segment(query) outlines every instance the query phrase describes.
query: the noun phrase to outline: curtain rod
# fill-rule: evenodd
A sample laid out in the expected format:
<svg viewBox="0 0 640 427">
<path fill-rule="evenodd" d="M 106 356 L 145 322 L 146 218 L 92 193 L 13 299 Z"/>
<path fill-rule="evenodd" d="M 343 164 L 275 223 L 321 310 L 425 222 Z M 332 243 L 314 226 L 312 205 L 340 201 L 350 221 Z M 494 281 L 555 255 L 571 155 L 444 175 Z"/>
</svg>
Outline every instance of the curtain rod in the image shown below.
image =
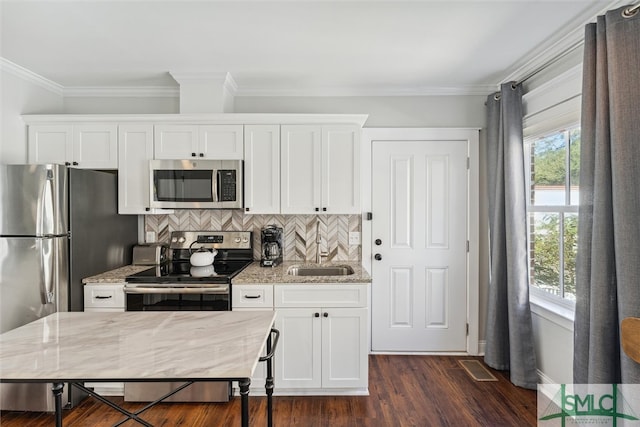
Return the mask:
<svg viewBox="0 0 640 427">
<path fill-rule="evenodd" d="M 584 40 L 580 40 L 556 56 L 552 58 L 547 62 L 538 68 L 528 74 L 515 84 L 521 84 L 533 77 L 569 54 L 583 45 L 584 45 Z M 640 3 L 633 5 L 629 6 L 623 10 L 622 15 L 623 17 L 628 18 L 635 16 L 640 10 Z"/>
</svg>

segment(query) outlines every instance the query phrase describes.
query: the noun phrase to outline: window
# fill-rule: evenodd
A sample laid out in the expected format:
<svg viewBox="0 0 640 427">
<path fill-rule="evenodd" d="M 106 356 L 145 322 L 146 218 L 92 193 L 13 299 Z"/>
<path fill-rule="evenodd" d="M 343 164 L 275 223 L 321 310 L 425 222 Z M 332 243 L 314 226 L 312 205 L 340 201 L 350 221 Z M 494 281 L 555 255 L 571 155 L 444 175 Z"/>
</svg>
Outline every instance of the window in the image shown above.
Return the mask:
<svg viewBox="0 0 640 427">
<path fill-rule="evenodd" d="M 525 150 L 528 168 L 528 191 L 529 269 L 531 286 L 561 299 L 575 301 L 575 290 L 576 278 L 575 263 L 577 247 L 579 176 L 580 134 L 579 126 L 534 138 L 529 138 L 526 142 Z"/>
</svg>

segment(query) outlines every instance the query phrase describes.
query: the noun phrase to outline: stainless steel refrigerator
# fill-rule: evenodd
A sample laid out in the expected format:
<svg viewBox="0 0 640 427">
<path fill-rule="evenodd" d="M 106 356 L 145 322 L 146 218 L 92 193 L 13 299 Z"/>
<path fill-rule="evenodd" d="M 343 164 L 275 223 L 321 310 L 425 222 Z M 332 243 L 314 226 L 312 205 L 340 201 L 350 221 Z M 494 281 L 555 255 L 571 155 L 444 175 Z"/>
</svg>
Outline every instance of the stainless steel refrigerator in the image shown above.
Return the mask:
<svg viewBox="0 0 640 427">
<path fill-rule="evenodd" d="M 57 311 L 83 311 L 83 278 L 131 263 L 132 246 L 137 243 L 137 216 L 117 215 L 117 174 L 108 172 L 76 169 L 51 164 L 47 165 L 0 165 L 0 333 L 10 330 Z M 0 389 L 0 409 L 9 410 L 54 411 L 54 404 L 50 385 L 36 384 L 1 384 Z M 81 398 L 77 390 L 70 390 L 62 403 L 72 406 Z"/>
</svg>

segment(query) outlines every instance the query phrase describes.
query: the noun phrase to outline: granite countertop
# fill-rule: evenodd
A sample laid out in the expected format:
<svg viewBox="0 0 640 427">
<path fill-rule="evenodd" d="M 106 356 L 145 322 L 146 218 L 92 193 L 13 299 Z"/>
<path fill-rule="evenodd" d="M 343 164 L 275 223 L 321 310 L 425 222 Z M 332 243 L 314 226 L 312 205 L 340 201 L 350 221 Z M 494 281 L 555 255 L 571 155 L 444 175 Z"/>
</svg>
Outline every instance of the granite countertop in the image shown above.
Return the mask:
<svg viewBox="0 0 640 427">
<path fill-rule="evenodd" d="M 261 267 L 259 261 L 255 261 L 232 280 L 232 284 L 258 284 L 279 283 L 302 284 L 343 283 L 371 283 L 371 278 L 368 272 L 364 269 L 360 263 L 354 262 L 328 262 L 322 263 L 322 266 L 342 266 L 347 265 L 353 268 L 355 274 L 340 276 L 295 276 L 287 274 L 287 269 L 293 266 L 301 266 L 316 267 L 318 264 L 306 262 L 293 262 L 287 261 L 275 267 Z"/>
<path fill-rule="evenodd" d="M 251 377 L 261 355 L 275 318 L 275 312 L 259 311 L 219 311 L 215 312 L 132 312 L 112 313 L 65 312 L 55 313 L 0 335 L 0 363 L 3 381 L 37 380 L 43 382 L 55 382 L 59 380 L 149 380 L 158 379 L 183 380 L 203 378 L 212 379 L 226 378 L 235 379 Z"/>
<path fill-rule="evenodd" d="M 261 267 L 259 261 L 255 261 L 232 279 L 232 284 L 255 284 L 276 283 L 307 284 L 311 283 L 315 284 L 330 283 L 371 283 L 371 278 L 368 272 L 358 262 L 326 262 L 321 265 L 326 266 L 349 266 L 354 269 L 354 274 L 341 276 L 293 276 L 286 273 L 288 268 L 294 266 L 303 266 L 314 267 L 318 264 L 306 262 L 285 262 L 275 267 Z M 127 276 L 146 270 L 155 266 L 143 265 L 128 265 L 83 279 L 82 284 L 93 283 L 112 284 L 125 282 Z"/>
<path fill-rule="evenodd" d="M 91 283 L 124 283 L 126 277 L 156 266 L 149 265 L 128 265 L 122 267 L 92 276 L 82 279 L 82 284 Z"/>
</svg>

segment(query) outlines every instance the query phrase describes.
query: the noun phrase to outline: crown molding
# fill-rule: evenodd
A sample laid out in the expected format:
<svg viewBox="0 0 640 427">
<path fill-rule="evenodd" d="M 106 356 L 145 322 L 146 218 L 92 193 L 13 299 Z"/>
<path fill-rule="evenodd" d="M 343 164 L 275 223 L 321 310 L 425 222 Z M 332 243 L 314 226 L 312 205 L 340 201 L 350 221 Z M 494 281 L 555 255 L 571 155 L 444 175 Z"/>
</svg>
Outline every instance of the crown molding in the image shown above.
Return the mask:
<svg viewBox="0 0 640 427">
<path fill-rule="evenodd" d="M 520 81 L 527 77 L 540 71 L 560 56 L 575 47 L 581 45 L 584 41 L 584 29 L 586 25 L 596 20 L 597 16 L 605 14 L 608 10 L 612 10 L 628 4 L 630 0 L 616 0 L 609 3 L 604 7 L 600 1 L 596 1 L 580 15 L 573 20 L 575 24 L 573 28 L 567 29 L 553 36 L 545 43 L 541 44 L 515 64 L 500 81 L 503 83 L 511 81 Z"/>
<path fill-rule="evenodd" d="M 87 87 L 73 86 L 63 88 L 63 95 L 67 97 L 145 97 L 154 98 L 158 97 L 169 98 L 179 98 L 179 91 L 178 87 L 162 86 L 119 87 L 108 87 L 104 86 L 96 87 Z"/>
<path fill-rule="evenodd" d="M 368 118 L 368 114 L 351 114 L 277 113 L 179 113 L 175 114 L 28 114 L 20 116 L 26 125 L 34 124 L 67 123 L 71 122 L 78 123 L 104 122 L 121 123 L 170 123 L 193 124 L 329 124 L 355 124 L 362 127 Z"/>
<path fill-rule="evenodd" d="M 496 90 L 497 85 L 487 85 L 439 87 L 394 87 L 374 86 L 350 87 L 340 86 L 330 87 L 292 88 L 266 89 L 258 87 L 240 87 L 235 96 L 276 97 L 288 97 L 305 96 L 328 97 L 356 97 L 379 96 L 383 97 L 400 96 L 470 96 L 477 95 L 486 96 Z"/>
<path fill-rule="evenodd" d="M 60 96 L 64 96 L 64 87 L 61 85 L 46 78 L 27 69 L 4 58 L 0 57 L 0 70 L 5 71 L 28 82 L 32 83 L 40 87 L 50 91 Z"/>
</svg>

